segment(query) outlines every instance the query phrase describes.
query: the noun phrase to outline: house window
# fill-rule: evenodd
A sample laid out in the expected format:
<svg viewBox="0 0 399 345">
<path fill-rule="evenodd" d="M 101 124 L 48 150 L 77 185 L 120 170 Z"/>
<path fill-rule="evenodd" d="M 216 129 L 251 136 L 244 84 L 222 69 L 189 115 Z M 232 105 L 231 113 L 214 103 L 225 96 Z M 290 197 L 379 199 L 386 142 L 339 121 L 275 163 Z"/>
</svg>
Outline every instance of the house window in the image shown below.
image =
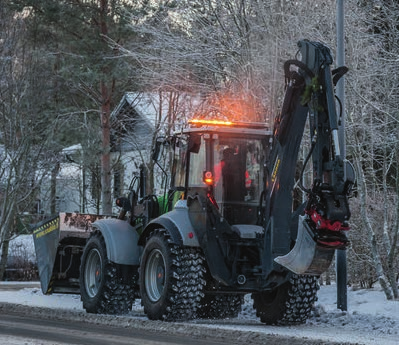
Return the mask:
<svg viewBox="0 0 399 345">
<path fill-rule="evenodd" d="M 114 198 L 120 197 L 122 195 L 123 191 L 123 168 L 122 164 L 119 163 L 114 166 L 113 177 L 113 190 Z"/>
</svg>

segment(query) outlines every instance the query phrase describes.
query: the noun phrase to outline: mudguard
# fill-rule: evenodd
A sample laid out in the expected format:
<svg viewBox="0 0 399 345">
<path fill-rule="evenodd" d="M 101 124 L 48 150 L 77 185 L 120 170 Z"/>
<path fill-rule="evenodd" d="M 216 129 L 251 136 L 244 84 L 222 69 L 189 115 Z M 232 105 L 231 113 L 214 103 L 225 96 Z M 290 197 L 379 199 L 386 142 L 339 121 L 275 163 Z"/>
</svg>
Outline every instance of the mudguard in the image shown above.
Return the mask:
<svg viewBox="0 0 399 345">
<path fill-rule="evenodd" d="M 152 221 L 147 225 L 140 238 L 139 245 L 143 245 L 150 232 L 158 228 L 165 228 L 169 233 L 173 242 L 180 245 L 195 247 L 199 247 L 199 243 L 189 217 L 188 211 L 187 200 L 179 200 L 176 204 L 174 210 L 164 214 Z"/>
<path fill-rule="evenodd" d="M 125 221 L 117 219 L 102 219 L 93 223 L 93 227 L 99 231 L 100 231 L 104 238 L 106 245 L 108 259 L 116 264 L 131 265 L 139 265 L 142 248 L 138 245 L 139 236 L 136 230 L 129 224 Z"/>
</svg>

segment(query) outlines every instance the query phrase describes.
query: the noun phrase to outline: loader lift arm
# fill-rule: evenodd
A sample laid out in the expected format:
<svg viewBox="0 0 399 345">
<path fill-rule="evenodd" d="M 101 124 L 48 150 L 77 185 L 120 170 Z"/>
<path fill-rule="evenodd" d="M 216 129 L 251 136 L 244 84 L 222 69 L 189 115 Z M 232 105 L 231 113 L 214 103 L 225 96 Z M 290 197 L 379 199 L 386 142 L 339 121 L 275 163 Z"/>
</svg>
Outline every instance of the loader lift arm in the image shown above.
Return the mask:
<svg viewBox="0 0 399 345">
<path fill-rule="evenodd" d="M 335 249 L 345 248 L 348 243 L 345 233 L 349 228 L 347 223 L 350 217 L 348 202 L 348 196 L 354 181 L 354 174 L 350 164 L 344 162 L 339 144 L 338 135 L 339 118 L 336 108 L 337 101 L 334 91 L 334 85 L 347 71 L 347 67 L 341 67 L 335 70 L 330 69 L 333 61 L 329 48 L 320 43 L 304 40 L 297 42 L 302 60 L 288 60 L 285 64 L 286 92 L 281 113 L 275 122 L 273 136 L 273 145 L 269 161 L 267 165 L 265 224 L 265 246 L 273 253 L 274 263 L 265 257 L 263 269 L 269 272 L 276 267 L 276 263 L 298 274 L 321 275 L 331 263 Z M 298 184 L 307 195 L 307 200 L 293 216 L 292 208 L 293 200 L 292 193 L 295 181 L 298 154 L 307 118 L 309 118 L 311 148 L 303 165 Z M 309 188 L 302 185 L 302 176 L 305 168 L 309 161 L 312 161 L 313 185 Z M 289 236 L 296 239 L 294 249 L 291 242 L 285 240 Z M 345 169 L 351 170 L 345 175 Z M 284 232 L 285 236 L 276 236 Z"/>
</svg>

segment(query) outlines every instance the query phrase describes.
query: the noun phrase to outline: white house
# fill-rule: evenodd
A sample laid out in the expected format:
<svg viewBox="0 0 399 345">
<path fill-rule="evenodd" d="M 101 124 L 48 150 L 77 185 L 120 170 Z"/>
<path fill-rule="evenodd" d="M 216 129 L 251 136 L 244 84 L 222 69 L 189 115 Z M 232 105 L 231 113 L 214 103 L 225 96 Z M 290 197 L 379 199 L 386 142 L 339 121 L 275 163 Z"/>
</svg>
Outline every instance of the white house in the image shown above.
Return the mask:
<svg viewBox="0 0 399 345">
<path fill-rule="evenodd" d="M 170 93 L 163 94 L 147 93 L 126 93 L 111 114 L 112 133 L 111 138 L 111 152 L 113 164 L 112 178 L 113 192 L 113 197 L 116 198 L 126 193 L 134 174 L 138 173 L 140 165 L 149 161 L 154 133 L 162 136 L 170 129 L 172 120 L 173 129 L 180 128 L 192 112 L 195 105 L 192 97 L 182 94 L 175 95 Z M 65 148 L 62 152 L 64 158 L 60 164 L 60 168 L 57 178 L 57 212 L 67 212 L 98 213 L 98 208 L 93 202 L 96 198 L 90 185 L 93 180 L 84 169 L 82 162 L 83 156 L 82 145 L 78 144 Z M 44 200 L 49 200 L 50 186 L 50 180 L 43 182 L 42 203 L 42 212 L 49 213 L 50 204 Z"/>
</svg>

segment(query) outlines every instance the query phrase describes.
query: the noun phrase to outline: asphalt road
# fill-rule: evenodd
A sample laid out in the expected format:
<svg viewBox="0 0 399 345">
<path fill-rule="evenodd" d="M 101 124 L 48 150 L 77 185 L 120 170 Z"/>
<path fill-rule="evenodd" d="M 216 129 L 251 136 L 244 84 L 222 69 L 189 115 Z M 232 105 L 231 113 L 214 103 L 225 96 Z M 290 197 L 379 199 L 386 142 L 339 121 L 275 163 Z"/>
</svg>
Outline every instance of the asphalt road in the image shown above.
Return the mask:
<svg viewBox="0 0 399 345">
<path fill-rule="evenodd" d="M 188 337 L 155 334 L 135 329 L 119 328 L 101 325 L 89 324 L 71 321 L 66 322 L 58 320 L 47 320 L 33 319 L 28 316 L 8 314 L 0 314 L 0 338 L 9 339 L 15 342 L 20 338 L 22 344 L 26 344 L 26 339 L 30 339 L 33 341 L 43 341 L 61 344 L 109 345 L 113 344 L 124 345 L 184 345 L 188 344 L 193 345 L 220 345 L 225 344 L 220 342 L 211 342 L 208 340 L 195 339 Z"/>
<path fill-rule="evenodd" d="M 135 316 L 118 316 L 87 314 L 83 311 L 78 311 L 25 306 L 0 302 L 0 344 L 9 345 L 70 345 L 74 344 L 93 345 L 202 345 L 304 345 L 345 344 L 337 342 L 285 336 L 247 331 L 244 324 L 233 330 L 223 330 L 219 328 L 208 328 L 205 322 L 201 324 L 177 323 L 170 323 L 158 321 L 151 321 L 139 315 Z M 0 283 L 0 289 L 15 290 L 29 287 L 23 284 Z M 218 321 L 208 321 L 213 324 Z"/>
<path fill-rule="evenodd" d="M 187 326 L 191 329 L 188 333 L 180 331 L 181 325 L 172 323 L 168 324 L 164 323 L 158 328 L 146 329 L 146 325 L 154 323 L 154 321 L 147 321 L 130 319 L 134 323 L 141 323 L 144 328 L 139 325 L 126 324 L 126 318 L 118 317 L 116 323 L 109 324 L 110 316 L 96 316 L 90 315 L 91 321 L 79 320 L 72 320 L 67 314 L 55 316 L 51 315 L 43 316 L 35 312 L 35 308 L 28 308 L 10 304 L 0 303 L 0 344 L 9 345 L 70 345 L 74 344 L 87 345 L 244 345 L 305 345 L 348 344 L 330 341 L 265 334 L 257 334 L 253 332 L 237 331 L 225 331 L 193 325 Z M 155 325 L 160 325 L 156 321 Z"/>
</svg>

